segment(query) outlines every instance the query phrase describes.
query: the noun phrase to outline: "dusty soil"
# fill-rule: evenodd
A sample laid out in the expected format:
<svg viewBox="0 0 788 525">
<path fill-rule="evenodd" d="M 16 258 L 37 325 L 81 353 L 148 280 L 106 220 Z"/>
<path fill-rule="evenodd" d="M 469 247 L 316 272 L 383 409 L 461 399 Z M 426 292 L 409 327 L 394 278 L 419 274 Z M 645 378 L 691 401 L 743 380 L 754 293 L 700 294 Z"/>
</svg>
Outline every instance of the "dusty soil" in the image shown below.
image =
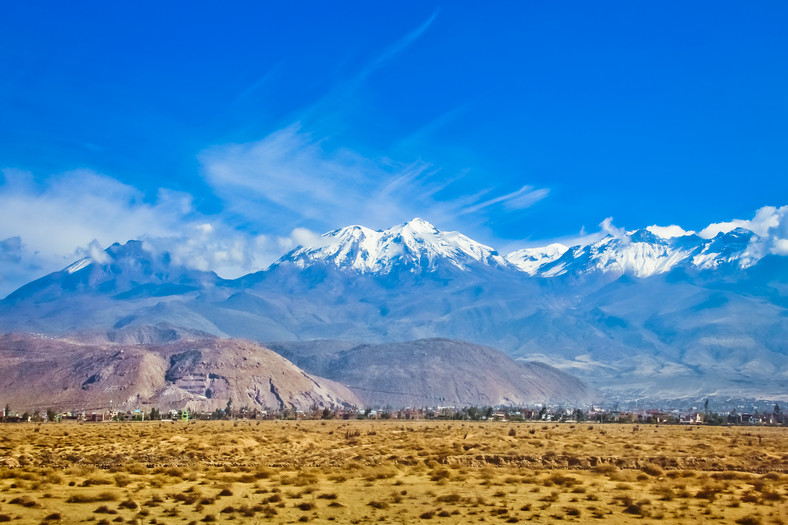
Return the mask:
<svg viewBox="0 0 788 525">
<path fill-rule="evenodd" d="M 378 421 L 223 422 L 67 423 L 0 425 L 0 520 L 18 523 L 156 523 L 265 522 L 414 523 L 430 520 L 445 523 L 498 522 L 644 522 L 769 524 L 788 523 L 788 428 L 653 426 L 574 424 Z"/>
</svg>

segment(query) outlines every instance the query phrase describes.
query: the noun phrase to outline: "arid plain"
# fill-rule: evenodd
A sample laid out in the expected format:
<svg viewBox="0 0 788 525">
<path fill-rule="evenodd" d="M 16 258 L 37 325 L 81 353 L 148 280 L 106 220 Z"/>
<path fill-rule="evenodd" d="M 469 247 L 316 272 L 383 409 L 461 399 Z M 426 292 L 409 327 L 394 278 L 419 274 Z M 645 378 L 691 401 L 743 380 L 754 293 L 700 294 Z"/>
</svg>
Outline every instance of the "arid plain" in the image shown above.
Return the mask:
<svg viewBox="0 0 788 525">
<path fill-rule="evenodd" d="M 723 427 L 433 421 L 330 421 L 213 421 L 79 424 L 9 424 L 0 426 L 0 521 L 19 523 L 205 523 L 216 522 L 261 523 L 332 522 L 347 523 L 420 523 L 524 522 L 629 523 L 651 522 L 768 524 L 788 523 L 788 429 L 768 427 Z"/>
</svg>

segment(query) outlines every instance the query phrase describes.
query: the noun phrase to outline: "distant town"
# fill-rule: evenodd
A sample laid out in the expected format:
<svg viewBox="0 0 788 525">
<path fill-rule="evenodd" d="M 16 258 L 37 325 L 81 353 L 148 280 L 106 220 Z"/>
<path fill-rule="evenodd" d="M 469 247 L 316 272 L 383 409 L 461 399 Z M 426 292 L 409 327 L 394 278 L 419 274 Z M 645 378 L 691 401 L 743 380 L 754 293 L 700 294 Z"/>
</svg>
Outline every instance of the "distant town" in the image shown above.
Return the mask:
<svg viewBox="0 0 788 525">
<path fill-rule="evenodd" d="M 628 424 L 725 425 L 760 425 L 779 426 L 788 424 L 788 417 L 777 402 L 771 410 L 742 411 L 735 409 L 721 413 L 710 410 L 707 403 L 699 410 L 626 409 L 594 407 L 586 409 L 544 406 L 538 407 L 466 407 L 460 408 L 448 406 L 394 409 L 386 408 L 371 409 L 343 408 L 314 408 L 310 410 L 262 410 L 245 407 L 235 410 L 230 401 L 225 409 L 218 409 L 209 413 L 193 412 L 187 409 L 163 411 L 153 408 L 149 410 L 139 409 L 122 411 L 113 409 L 56 411 L 52 410 L 17 413 L 7 405 L 2 412 L 2 423 L 79 422 L 144 421 L 241 420 L 317 420 L 324 419 L 357 420 L 464 420 L 478 421 Z"/>
</svg>

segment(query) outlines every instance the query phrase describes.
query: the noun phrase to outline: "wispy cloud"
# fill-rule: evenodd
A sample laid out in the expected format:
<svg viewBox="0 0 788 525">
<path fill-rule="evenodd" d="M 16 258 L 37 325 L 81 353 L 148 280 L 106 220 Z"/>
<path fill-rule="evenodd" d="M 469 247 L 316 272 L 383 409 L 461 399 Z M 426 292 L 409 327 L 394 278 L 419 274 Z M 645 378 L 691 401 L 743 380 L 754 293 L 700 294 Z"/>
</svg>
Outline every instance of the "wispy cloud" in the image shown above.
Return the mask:
<svg viewBox="0 0 788 525">
<path fill-rule="evenodd" d="M 427 20 L 392 44 L 380 53 L 372 58 L 355 73 L 338 81 L 321 97 L 313 104 L 303 108 L 295 119 L 301 121 L 314 120 L 340 122 L 341 108 L 355 104 L 355 96 L 372 74 L 379 70 L 414 44 L 429 28 L 440 14 L 437 8 Z"/>
<path fill-rule="evenodd" d="M 256 228 L 274 224 L 290 229 L 307 224 L 312 229 L 330 229 L 349 224 L 360 224 L 381 228 L 407 220 L 415 216 L 421 216 L 441 226 L 454 223 L 462 215 L 464 222 L 476 225 L 486 222 L 488 211 L 498 206 L 508 211 L 522 210 L 545 198 L 549 189 L 525 186 L 515 191 L 495 196 L 492 189 L 471 189 L 449 199 L 439 198 L 451 178 L 434 165 L 418 160 L 407 164 L 388 159 L 367 158 L 347 149 L 331 149 L 328 142 L 302 130 L 300 125 L 292 125 L 254 143 L 225 145 L 208 150 L 201 155 L 206 180 L 236 216 L 238 221 Z"/>
<path fill-rule="evenodd" d="M 474 213 L 495 205 L 501 204 L 506 210 L 521 210 L 532 206 L 549 195 L 549 190 L 545 188 L 536 189 L 532 186 L 527 185 L 514 192 L 489 199 L 466 207 L 459 213 L 463 214 Z"/>
<path fill-rule="evenodd" d="M 363 70 L 359 73 L 359 79 L 363 79 L 371 73 L 380 67 L 386 62 L 394 58 L 410 46 L 425 33 L 435 20 L 440 12 L 437 8 L 428 19 L 419 26 L 386 49 L 382 54 L 377 57 Z"/>
</svg>

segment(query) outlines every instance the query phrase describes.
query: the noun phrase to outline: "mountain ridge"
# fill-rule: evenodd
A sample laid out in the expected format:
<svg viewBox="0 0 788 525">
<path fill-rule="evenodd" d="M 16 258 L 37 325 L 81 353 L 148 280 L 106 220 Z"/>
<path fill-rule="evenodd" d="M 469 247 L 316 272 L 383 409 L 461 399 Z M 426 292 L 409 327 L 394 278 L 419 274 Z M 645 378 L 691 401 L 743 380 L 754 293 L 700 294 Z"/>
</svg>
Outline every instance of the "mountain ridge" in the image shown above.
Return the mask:
<svg viewBox="0 0 788 525">
<path fill-rule="evenodd" d="M 443 337 L 494 347 L 521 361 L 537 360 L 575 374 L 599 387 L 640 396 L 680 397 L 681 392 L 719 391 L 742 395 L 788 391 L 788 320 L 788 258 L 771 254 L 758 258 L 758 238 L 751 230 L 735 229 L 706 239 L 691 233 L 676 236 L 667 231 L 645 229 L 607 237 L 591 245 L 528 254 L 531 274 L 484 245 L 442 232 L 421 220 L 376 232 L 355 227 L 328 233 L 323 248 L 294 250 L 267 269 L 235 280 L 224 280 L 209 272 L 198 272 L 173 263 L 165 254 L 150 253 L 142 243 L 115 246 L 103 261 L 80 262 L 29 284 L 0 302 L 0 329 L 55 334 L 93 332 L 94 337 L 129 342 L 153 342 L 199 333 L 222 337 L 240 337 L 261 342 L 281 340 L 346 339 L 370 344 Z"/>
</svg>

